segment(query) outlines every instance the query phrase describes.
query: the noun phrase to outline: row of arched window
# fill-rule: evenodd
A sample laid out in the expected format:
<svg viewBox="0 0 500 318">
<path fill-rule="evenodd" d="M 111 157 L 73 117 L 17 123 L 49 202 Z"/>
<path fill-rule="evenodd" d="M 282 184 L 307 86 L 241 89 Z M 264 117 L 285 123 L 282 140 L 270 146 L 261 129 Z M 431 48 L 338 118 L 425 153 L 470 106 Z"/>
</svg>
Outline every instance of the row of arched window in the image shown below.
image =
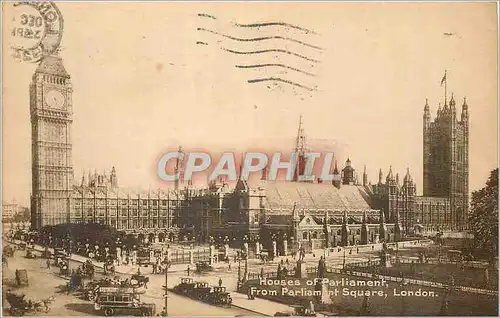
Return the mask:
<svg viewBox="0 0 500 318">
<path fill-rule="evenodd" d="M 64 78 L 54 76 L 50 75 L 44 75 L 43 77 L 44 81 L 49 83 L 62 85 L 66 84 L 66 79 Z"/>
</svg>

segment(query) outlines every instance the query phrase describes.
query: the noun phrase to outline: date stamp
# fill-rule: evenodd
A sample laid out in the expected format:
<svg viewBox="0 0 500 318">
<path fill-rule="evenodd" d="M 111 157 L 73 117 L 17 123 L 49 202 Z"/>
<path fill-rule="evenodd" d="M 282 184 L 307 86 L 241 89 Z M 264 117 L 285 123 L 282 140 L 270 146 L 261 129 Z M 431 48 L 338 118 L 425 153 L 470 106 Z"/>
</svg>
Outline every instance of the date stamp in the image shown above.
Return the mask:
<svg viewBox="0 0 500 318">
<path fill-rule="evenodd" d="M 14 58 L 18 60 L 36 63 L 44 57 L 53 53 L 58 49 L 62 38 L 63 30 L 63 17 L 54 2 L 30 1 L 22 1 L 13 4 L 12 17 L 10 28 L 10 40 Z"/>
</svg>

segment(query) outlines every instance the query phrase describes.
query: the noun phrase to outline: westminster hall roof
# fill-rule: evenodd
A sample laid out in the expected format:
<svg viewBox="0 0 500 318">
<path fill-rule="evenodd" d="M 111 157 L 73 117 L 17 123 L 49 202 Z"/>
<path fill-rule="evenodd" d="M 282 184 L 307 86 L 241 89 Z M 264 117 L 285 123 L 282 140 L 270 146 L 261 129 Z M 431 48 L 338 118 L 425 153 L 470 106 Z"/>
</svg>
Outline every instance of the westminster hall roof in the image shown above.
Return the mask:
<svg viewBox="0 0 500 318">
<path fill-rule="evenodd" d="M 266 195 L 265 202 L 265 206 L 267 210 L 292 210 L 295 204 L 297 210 L 310 210 L 314 209 L 321 210 L 369 210 L 371 209 L 367 201 L 368 196 L 363 187 L 352 185 L 343 185 L 339 189 L 328 183 L 314 183 L 277 181 L 262 180 L 254 182 L 248 181 L 244 182 L 246 188 L 254 189 L 261 188 L 265 190 Z"/>
</svg>

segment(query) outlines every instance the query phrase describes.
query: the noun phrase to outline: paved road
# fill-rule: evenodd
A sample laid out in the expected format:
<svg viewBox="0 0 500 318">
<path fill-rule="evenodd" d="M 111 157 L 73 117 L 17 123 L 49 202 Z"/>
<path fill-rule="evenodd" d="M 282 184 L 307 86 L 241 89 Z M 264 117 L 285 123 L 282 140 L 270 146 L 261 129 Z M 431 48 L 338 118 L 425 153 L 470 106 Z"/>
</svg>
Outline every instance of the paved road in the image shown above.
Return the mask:
<svg viewBox="0 0 500 318">
<path fill-rule="evenodd" d="M 56 300 L 51 306 L 51 310 L 47 313 L 40 312 L 36 315 L 51 316 L 76 316 L 95 315 L 93 309 L 93 303 L 79 298 L 74 295 L 68 295 L 59 292 L 61 286 L 65 285 L 67 281 L 57 275 L 59 271 L 56 267 L 46 268 L 46 261 L 43 259 L 28 259 L 24 258 L 25 252 L 17 251 L 15 257 L 9 259 L 8 267 L 3 266 L 3 295 L 9 289 L 26 294 L 26 299 L 41 300 L 55 294 Z M 255 313 L 234 307 L 229 307 L 225 308 L 213 306 L 173 294 L 169 292 L 169 315 L 176 316 L 235 316 L 239 315 L 250 316 L 258 316 Z M 158 313 L 163 308 L 164 302 L 162 285 L 164 284 L 164 276 L 158 274 L 156 277 L 152 276 L 147 292 L 142 297 L 145 302 L 155 302 Z M 15 286 L 15 269 L 22 268 L 27 269 L 30 286 L 19 288 Z M 178 280 L 172 277 L 169 286 L 177 284 Z M 3 298 L 3 308 L 10 307 Z M 76 263 L 72 263 L 70 267 L 78 266 Z M 98 273 L 96 277 L 103 275 Z"/>
</svg>

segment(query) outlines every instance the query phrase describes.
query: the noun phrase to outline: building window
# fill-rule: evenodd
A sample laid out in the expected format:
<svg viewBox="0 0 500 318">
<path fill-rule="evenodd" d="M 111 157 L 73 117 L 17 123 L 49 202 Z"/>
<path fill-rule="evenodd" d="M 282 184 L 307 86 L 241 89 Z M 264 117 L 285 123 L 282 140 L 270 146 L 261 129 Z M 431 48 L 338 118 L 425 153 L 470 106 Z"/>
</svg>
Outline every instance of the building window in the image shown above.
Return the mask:
<svg viewBox="0 0 500 318">
<path fill-rule="evenodd" d="M 162 205 L 165 206 L 167 205 L 167 200 L 162 200 Z"/>
<path fill-rule="evenodd" d="M 148 205 L 147 200 L 143 200 L 143 205 L 147 205 L 147 203 Z"/>
<path fill-rule="evenodd" d="M 308 238 L 308 233 L 307 232 L 303 232 L 302 236 L 304 240 L 307 240 Z"/>
<path fill-rule="evenodd" d="M 318 238 L 318 234 L 315 230 L 315 232 L 313 232 L 312 237 L 313 239 L 317 239 Z"/>
</svg>

